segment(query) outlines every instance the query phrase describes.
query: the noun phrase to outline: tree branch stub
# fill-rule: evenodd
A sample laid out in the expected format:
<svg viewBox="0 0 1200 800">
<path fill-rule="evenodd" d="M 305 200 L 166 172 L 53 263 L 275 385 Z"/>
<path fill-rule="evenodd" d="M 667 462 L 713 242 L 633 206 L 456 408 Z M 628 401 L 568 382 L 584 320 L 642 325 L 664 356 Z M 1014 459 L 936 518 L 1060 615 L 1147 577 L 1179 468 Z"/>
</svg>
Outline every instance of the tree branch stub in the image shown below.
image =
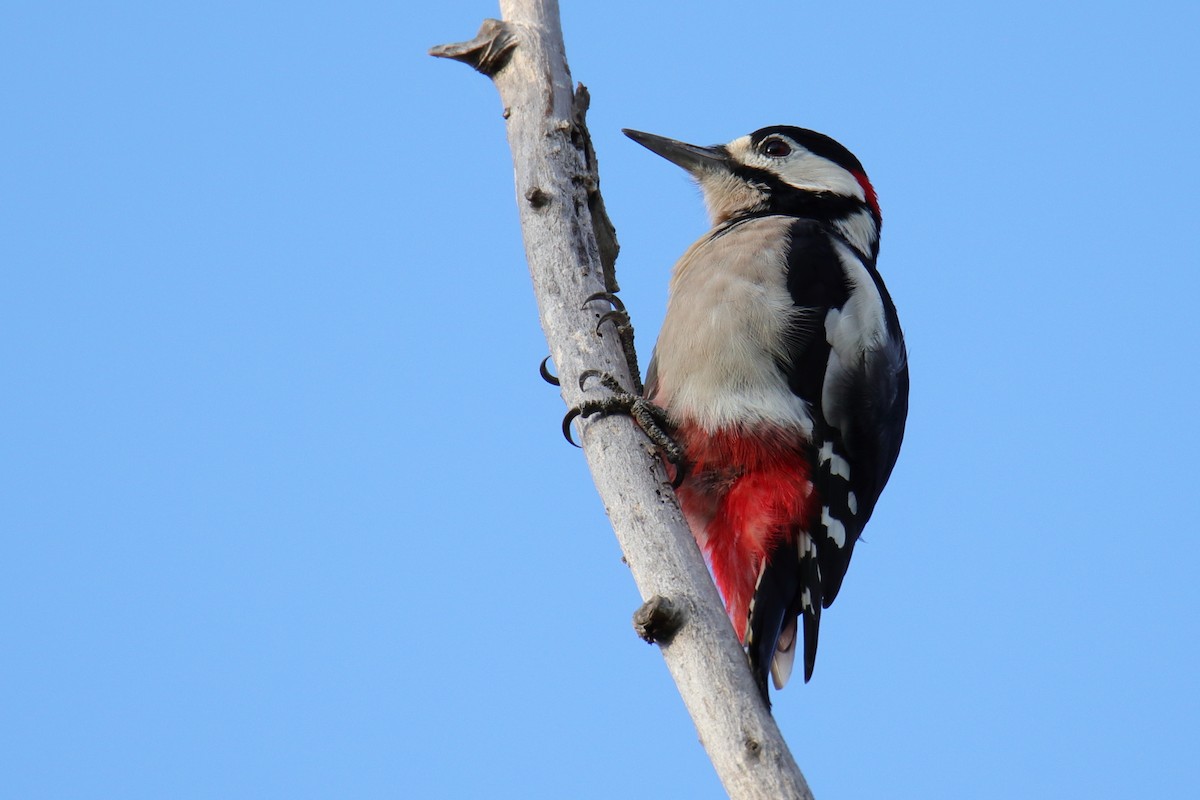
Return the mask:
<svg viewBox="0 0 1200 800">
<path fill-rule="evenodd" d="M 505 66 L 513 48 L 517 47 L 517 38 L 506 23 L 493 19 L 486 19 L 475 37 L 471 40 L 459 43 L 436 46 L 430 49 L 429 54 L 435 57 L 446 58 L 466 63 L 484 75 L 492 77 Z"/>
</svg>

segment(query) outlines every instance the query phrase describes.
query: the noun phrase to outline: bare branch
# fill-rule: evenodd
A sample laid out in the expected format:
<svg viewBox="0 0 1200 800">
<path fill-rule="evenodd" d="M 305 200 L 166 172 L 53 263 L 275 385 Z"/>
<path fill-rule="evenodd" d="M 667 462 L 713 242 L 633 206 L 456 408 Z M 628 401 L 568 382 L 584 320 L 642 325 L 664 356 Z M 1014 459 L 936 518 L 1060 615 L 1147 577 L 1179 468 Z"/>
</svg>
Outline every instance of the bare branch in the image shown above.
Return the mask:
<svg viewBox="0 0 1200 800">
<path fill-rule="evenodd" d="M 501 0 L 502 22 L 488 19 L 472 41 L 433 48 L 430 54 L 465 61 L 493 79 L 502 101 L 514 163 L 517 200 L 532 281 L 564 400 L 570 408 L 606 389 L 591 380 L 588 393 L 580 388 L 580 376 L 590 368 L 608 372 L 626 387 L 639 387 L 613 326 L 596 326 L 612 304 L 602 301 L 617 289 L 612 267 L 618 246 L 600 196 L 595 157 L 584 121 L 588 98 L 583 86 L 575 93 L 566 63 L 557 0 Z M 812 800 L 808 787 L 760 695 L 697 546 L 680 513 L 654 449 L 629 418 L 616 416 L 578 422 L 589 466 L 641 595 L 648 600 L 635 621 L 640 634 L 657 642 L 726 791 L 734 800 Z"/>
</svg>

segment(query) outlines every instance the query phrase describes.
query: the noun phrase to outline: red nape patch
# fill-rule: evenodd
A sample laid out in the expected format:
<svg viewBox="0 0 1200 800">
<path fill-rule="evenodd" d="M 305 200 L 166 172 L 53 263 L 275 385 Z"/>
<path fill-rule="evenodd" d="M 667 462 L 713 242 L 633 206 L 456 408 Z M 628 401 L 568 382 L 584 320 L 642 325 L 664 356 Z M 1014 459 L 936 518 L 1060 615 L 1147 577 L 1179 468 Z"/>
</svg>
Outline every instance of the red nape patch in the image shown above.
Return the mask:
<svg viewBox="0 0 1200 800">
<path fill-rule="evenodd" d="M 687 520 L 705 553 L 739 638 L 744 641 L 747 616 L 762 563 L 781 537 L 794 536 L 808 524 L 812 494 L 807 441 L 796 432 L 766 426 L 747 431 L 731 429 L 708 433 L 693 425 L 683 424 L 677 432 L 677 439 L 686 453 L 691 469 L 677 493 Z"/>
<path fill-rule="evenodd" d="M 877 218 L 881 219 L 881 213 L 876 193 L 865 173 L 857 172 L 852 173 L 859 183 L 864 192 L 865 200 L 874 212 Z"/>
</svg>

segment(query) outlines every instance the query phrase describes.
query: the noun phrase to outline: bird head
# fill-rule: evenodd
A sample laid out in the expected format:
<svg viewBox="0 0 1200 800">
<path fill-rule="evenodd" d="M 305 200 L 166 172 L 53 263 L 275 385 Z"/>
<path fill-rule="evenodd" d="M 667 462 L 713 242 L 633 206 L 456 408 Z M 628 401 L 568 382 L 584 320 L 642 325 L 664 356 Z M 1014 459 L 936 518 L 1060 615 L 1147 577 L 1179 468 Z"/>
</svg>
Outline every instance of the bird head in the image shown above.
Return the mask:
<svg viewBox="0 0 1200 800">
<path fill-rule="evenodd" d="M 875 192 L 858 158 L 834 139 L 811 130 L 789 126 L 771 126 L 736 139 L 724 145 L 699 146 L 656 135 L 627 129 L 622 132 L 638 143 L 688 171 L 700 185 L 713 225 L 744 216 L 782 214 L 840 221 L 862 216 L 862 223 L 871 222 L 876 243 L 881 217 Z M 868 241 L 864 250 L 874 250 L 873 243 Z"/>
</svg>

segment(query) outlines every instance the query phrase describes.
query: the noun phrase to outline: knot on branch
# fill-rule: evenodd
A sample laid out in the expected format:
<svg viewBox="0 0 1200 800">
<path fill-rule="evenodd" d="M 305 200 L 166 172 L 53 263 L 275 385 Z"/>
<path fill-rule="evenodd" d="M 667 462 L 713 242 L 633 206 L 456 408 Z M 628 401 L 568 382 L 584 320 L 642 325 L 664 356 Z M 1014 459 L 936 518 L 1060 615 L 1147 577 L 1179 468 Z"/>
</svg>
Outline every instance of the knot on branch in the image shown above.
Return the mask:
<svg viewBox="0 0 1200 800">
<path fill-rule="evenodd" d="M 435 46 L 428 51 L 431 56 L 451 59 L 465 63 L 490 78 L 506 65 L 513 49 L 517 46 L 518 40 L 508 23 L 493 19 L 486 19 L 475 37 L 471 41 Z"/>
<path fill-rule="evenodd" d="M 525 198 L 530 204 L 534 208 L 540 209 L 548 205 L 551 201 L 549 196 L 539 187 L 533 187 L 525 192 Z"/>
<path fill-rule="evenodd" d="M 744 741 L 747 756 L 752 760 L 758 760 L 762 753 L 762 744 L 757 740 L 751 736 L 747 736 Z"/>
<path fill-rule="evenodd" d="M 648 643 L 668 642 L 682 625 L 682 615 L 667 598 L 655 594 L 633 614 L 633 626 L 638 636 Z"/>
</svg>

